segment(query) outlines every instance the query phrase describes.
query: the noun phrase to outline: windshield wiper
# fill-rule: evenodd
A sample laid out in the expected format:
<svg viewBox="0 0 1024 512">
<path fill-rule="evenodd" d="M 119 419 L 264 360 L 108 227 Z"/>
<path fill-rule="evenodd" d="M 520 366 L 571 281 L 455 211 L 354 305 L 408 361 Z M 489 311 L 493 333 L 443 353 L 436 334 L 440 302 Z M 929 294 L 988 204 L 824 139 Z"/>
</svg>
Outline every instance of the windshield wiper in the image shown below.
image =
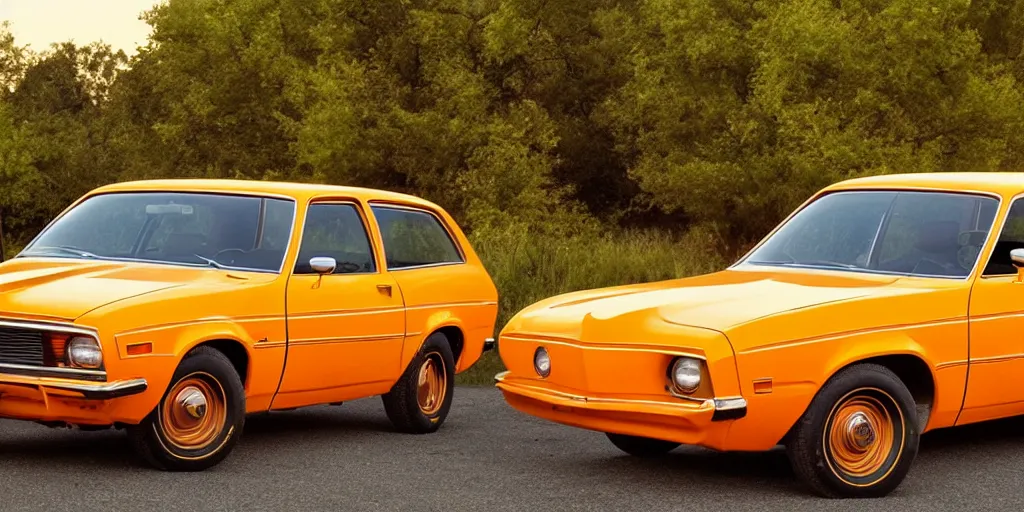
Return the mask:
<svg viewBox="0 0 1024 512">
<path fill-rule="evenodd" d="M 750 263 L 767 265 L 790 266 L 815 267 L 828 267 L 863 270 L 863 268 L 856 265 L 846 263 L 838 262 L 814 260 L 812 261 L 766 261 L 750 261 Z"/>
<path fill-rule="evenodd" d="M 225 270 L 228 268 L 214 260 L 202 256 L 198 254 L 192 254 L 197 258 L 203 260 L 208 266 L 216 268 L 221 270 Z"/>
<path fill-rule="evenodd" d="M 25 254 L 37 254 L 41 252 L 44 253 L 50 251 L 59 252 L 67 254 L 71 254 L 80 257 L 90 259 L 101 259 L 101 257 L 93 253 L 72 247 L 62 246 L 50 246 L 46 247 L 42 247 Z"/>
</svg>

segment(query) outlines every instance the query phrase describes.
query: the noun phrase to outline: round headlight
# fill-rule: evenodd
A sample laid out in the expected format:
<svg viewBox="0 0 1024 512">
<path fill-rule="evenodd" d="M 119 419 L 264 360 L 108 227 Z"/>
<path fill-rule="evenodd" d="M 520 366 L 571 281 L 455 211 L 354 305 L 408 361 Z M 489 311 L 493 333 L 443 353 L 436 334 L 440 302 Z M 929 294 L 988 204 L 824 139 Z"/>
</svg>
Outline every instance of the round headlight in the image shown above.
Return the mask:
<svg viewBox="0 0 1024 512">
<path fill-rule="evenodd" d="M 538 347 L 534 356 L 534 362 L 535 370 L 540 377 L 547 377 L 550 373 L 551 367 L 551 363 L 549 355 L 545 348 L 541 347 Z"/>
<path fill-rule="evenodd" d="M 81 368 L 93 369 L 97 369 L 102 366 L 103 358 L 101 349 L 96 340 L 88 337 L 75 337 L 68 342 L 67 351 L 68 362 L 73 366 Z"/>
<path fill-rule="evenodd" d="M 674 386 L 680 391 L 688 394 L 694 392 L 699 388 L 701 381 L 701 366 L 700 361 L 690 358 L 681 357 L 676 360 L 671 369 L 671 376 Z"/>
</svg>

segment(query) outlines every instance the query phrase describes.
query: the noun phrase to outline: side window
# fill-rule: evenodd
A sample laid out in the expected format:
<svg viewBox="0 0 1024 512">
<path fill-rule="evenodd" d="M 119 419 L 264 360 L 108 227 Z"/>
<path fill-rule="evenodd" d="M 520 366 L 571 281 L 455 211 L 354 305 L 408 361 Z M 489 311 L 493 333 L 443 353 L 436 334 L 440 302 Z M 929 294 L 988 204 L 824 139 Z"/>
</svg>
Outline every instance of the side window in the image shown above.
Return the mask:
<svg viewBox="0 0 1024 512">
<path fill-rule="evenodd" d="M 1013 249 L 1024 248 L 1024 200 L 1017 199 L 1010 207 L 1004 224 L 983 274 L 987 276 L 998 275 L 1015 275 L 1017 271 L 1010 258 L 1010 253 Z"/>
<path fill-rule="evenodd" d="M 334 274 L 355 273 L 367 273 L 376 271 L 371 245 L 365 227 L 357 209 L 353 204 L 330 203 L 312 204 L 308 209 L 301 244 L 294 274 L 315 274 L 310 265 L 310 259 L 316 257 L 330 257 L 335 259 L 338 264 Z"/>
<path fill-rule="evenodd" d="M 465 262 L 450 235 L 438 219 L 429 212 L 380 206 L 372 206 L 372 210 L 379 223 L 388 269 L 399 269 L 419 266 Z"/>
</svg>

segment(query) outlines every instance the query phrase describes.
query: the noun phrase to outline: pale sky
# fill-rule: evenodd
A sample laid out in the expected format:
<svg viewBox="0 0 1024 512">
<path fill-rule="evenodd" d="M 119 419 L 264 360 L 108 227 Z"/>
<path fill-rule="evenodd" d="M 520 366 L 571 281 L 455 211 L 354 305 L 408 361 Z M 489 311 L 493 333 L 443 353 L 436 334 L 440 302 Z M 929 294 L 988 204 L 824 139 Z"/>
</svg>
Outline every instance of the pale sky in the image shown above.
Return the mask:
<svg viewBox="0 0 1024 512">
<path fill-rule="evenodd" d="M 9 21 L 17 45 L 29 45 L 35 51 L 45 50 L 53 43 L 71 40 L 80 45 L 101 41 L 112 46 L 114 50 L 121 49 L 128 55 L 134 54 L 137 46 L 144 45 L 149 34 L 149 26 L 139 19 L 140 14 L 157 4 L 159 0 L 0 0 L 0 20 Z"/>
</svg>

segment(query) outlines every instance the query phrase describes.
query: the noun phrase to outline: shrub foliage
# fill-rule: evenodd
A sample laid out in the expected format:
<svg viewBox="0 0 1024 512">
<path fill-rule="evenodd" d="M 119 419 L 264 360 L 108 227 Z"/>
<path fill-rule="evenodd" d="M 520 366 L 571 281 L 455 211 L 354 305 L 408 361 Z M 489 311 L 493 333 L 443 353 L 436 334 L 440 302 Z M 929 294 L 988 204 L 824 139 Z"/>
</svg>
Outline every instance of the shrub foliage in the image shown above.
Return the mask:
<svg viewBox="0 0 1024 512">
<path fill-rule="evenodd" d="M 203 177 L 306 181 L 375 187 L 422 195 L 451 211 L 470 234 L 502 291 L 502 320 L 531 301 L 561 291 L 686 275 L 716 269 L 754 242 L 817 188 L 847 177 L 894 172 L 1021 170 L 1024 148 L 1024 0 L 169 0 L 142 14 L 153 30 L 150 41 L 131 57 L 98 43 L 82 46 L 66 43 L 31 52 L 0 27 L 0 224 L 9 256 L 74 199 L 101 183 L 143 178 Z"/>
</svg>

